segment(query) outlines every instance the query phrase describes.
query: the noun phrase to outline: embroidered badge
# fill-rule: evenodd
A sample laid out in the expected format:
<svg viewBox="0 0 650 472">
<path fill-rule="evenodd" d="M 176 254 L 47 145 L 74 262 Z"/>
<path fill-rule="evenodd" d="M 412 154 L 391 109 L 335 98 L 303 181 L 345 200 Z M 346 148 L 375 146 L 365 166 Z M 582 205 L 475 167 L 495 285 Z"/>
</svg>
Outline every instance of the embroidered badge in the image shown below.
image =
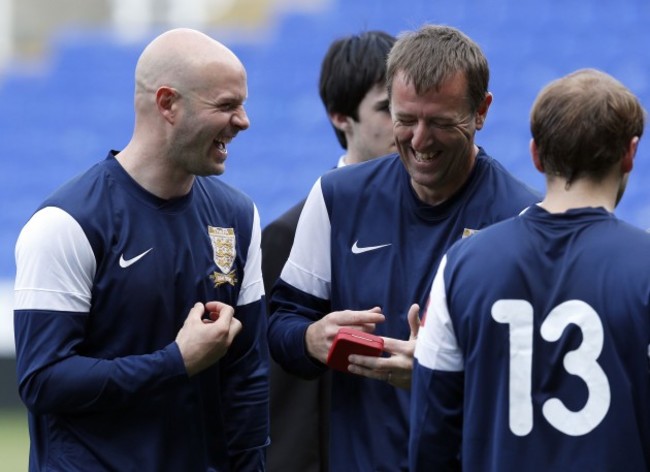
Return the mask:
<svg viewBox="0 0 650 472">
<path fill-rule="evenodd" d="M 236 241 L 234 228 L 224 228 L 208 226 L 208 232 L 212 244 L 214 261 L 217 267 L 222 272 L 214 271 L 210 276 L 215 288 L 227 282 L 233 286 L 238 282 L 236 272 L 233 267 L 236 256 Z"/>
<path fill-rule="evenodd" d="M 476 229 L 474 229 L 464 228 L 462 235 L 462 239 L 464 239 L 480 231 Z"/>
</svg>

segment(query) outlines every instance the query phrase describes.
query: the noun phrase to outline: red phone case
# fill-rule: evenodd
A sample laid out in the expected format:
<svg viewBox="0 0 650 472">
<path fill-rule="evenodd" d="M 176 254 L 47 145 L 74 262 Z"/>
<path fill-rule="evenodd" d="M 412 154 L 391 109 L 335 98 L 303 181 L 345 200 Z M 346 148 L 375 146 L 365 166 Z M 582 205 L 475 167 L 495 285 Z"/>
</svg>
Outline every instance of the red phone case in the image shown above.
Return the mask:
<svg viewBox="0 0 650 472">
<path fill-rule="evenodd" d="M 327 361 L 327 365 L 333 369 L 346 372 L 349 364 L 348 360 L 348 356 L 352 354 L 357 354 L 369 356 L 379 356 L 383 351 L 384 341 L 381 337 L 358 330 L 350 328 L 340 328 L 336 335 L 328 353 Z"/>
</svg>

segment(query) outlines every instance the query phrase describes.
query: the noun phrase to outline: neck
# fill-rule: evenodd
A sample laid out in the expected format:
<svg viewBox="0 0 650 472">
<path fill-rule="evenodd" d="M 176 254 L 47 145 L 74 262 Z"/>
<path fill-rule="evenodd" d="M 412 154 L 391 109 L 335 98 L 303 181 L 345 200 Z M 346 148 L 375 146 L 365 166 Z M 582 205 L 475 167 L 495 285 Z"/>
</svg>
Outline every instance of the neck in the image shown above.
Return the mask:
<svg viewBox="0 0 650 472">
<path fill-rule="evenodd" d="M 163 154 L 152 155 L 147 153 L 147 149 L 155 149 L 155 147 L 141 147 L 132 141 L 115 157 L 124 169 L 139 185 L 150 193 L 162 199 L 168 200 L 186 195 L 190 191 L 195 177 L 183 172 L 174 171 L 174 167 L 169 165 L 171 159 Z"/>
<path fill-rule="evenodd" d="M 370 154 L 367 149 L 365 152 L 352 146 L 348 146 L 348 148 L 343 156 L 343 159 L 346 165 L 350 165 L 365 162 L 371 160 L 384 154 Z M 388 154 L 392 151 L 386 150 L 385 154 Z M 348 144 L 351 141 L 348 137 Z"/>
<path fill-rule="evenodd" d="M 557 178 L 547 178 L 547 193 L 540 206 L 551 213 L 563 213 L 571 209 L 591 207 L 595 208 L 600 207 L 604 208 L 610 212 L 614 211 L 617 201 L 621 181 L 613 182 L 609 178 L 602 182 L 597 182 L 587 179 L 579 179 L 567 186 L 565 179 Z"/>
<path fill-rule="evenodd" d="M 365 161 L 361 157 L 354 153 L 349 150 L 348 150 L 344 156 L 342 158 L 345 164 L 345 165 L 349 165 L 359 163 Z"/>
</svg>

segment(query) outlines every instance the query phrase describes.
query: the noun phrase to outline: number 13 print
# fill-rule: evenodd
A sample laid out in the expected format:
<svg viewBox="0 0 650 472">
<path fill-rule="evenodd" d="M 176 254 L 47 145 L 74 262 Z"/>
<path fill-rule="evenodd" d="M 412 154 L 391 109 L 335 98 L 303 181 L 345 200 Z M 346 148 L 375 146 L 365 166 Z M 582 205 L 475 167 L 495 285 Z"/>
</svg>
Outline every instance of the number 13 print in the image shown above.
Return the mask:
<svg viewBox="0 0 650 472">
<path fill-rule="evenodd" d="M 587 401 L 582 409 L 574 412 L 568 409 L 559 398 L 551 398 L 544 402 L 542 409 L 543 416 L 553 427 L 568 435 L 579 436 L 587 434 L 600 424 L 609 410 L 611 399 L 610 385 L 607 376 L 596 360 L 602 351 L 604 338 L 602 322 L 594 309 L 586 303 L 578 300 L 570 300 L 559 305 L 552 310 L 541 325 L 540 332 L 543 339 L 550 342 L 558 341 L 568 324 L 575 324 L 581 331 L 583 340 L 578 348 L 567 353 L 562 360 L 566 371 L 581 378 L 586 384 L 588 391 Z M 530 433 L 533 427 L 532 381 L 533 331 L 533 306 L 525 300 L 498 300 L 492 307 L 492 316 L 495 321 L 509 325 L 510 353 L 509 376 L 509 427 L 516 436 L 524 436 Z"/>
</svg>

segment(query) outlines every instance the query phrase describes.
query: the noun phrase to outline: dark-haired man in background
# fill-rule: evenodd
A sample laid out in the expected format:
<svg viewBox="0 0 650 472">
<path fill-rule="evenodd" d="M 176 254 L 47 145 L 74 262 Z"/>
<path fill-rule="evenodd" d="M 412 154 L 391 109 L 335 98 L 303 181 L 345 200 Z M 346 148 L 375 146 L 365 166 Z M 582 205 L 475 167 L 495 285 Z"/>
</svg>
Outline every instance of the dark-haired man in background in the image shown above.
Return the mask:
<svg viewBox="0 0 650 472">
<path fill-rule="evenodd" d="M 395 151 L 385 80 L 387 55 L 395 41 L 394 37 L 382 31 L 370 31 L 337 39 L 330 46 L 322 62 L 319 87 L 320 95 L 337 138 L 345 152 L 339 159 L 337 167 L 366 161 Z M 271 363 L 271 445 L 268 452 L 268 467 L 271 472 L 308 472 L 327 471 L 327 455 L 329 376 L 323 376 L 318 380 L 304 380 L 285 372 L 278 364 Z M 263 261 L 262 268 L 266 293 L 269 294 L 285 263 L 292 245 L 299 216 L 304 204 L 304 199 L 266 227 L 262 234 Z"/>
</svg>

